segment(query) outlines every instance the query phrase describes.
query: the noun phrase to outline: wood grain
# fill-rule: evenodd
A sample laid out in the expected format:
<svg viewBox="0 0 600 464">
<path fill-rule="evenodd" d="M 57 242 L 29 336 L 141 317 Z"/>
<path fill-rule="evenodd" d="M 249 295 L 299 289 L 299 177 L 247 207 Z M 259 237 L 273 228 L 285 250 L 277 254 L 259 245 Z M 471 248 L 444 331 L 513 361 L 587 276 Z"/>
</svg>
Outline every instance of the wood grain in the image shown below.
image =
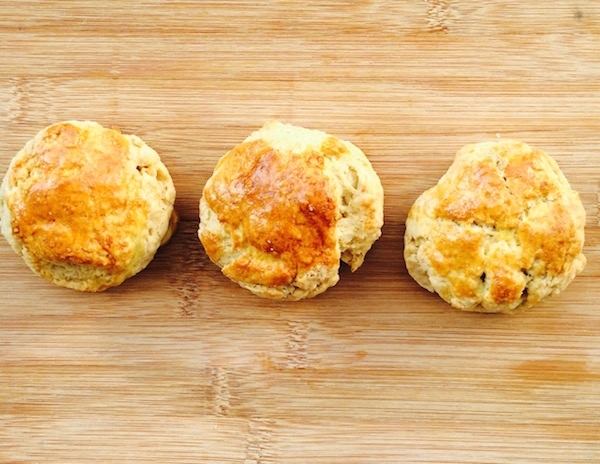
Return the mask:
<svg viewBox="0 0 600 464">
<path fill-rule="evenodd" d="M 463 0 L 211 2 L 122 1 L 105 4 L 75 0 L 0 4 L 0 172 L 4 173 L 12 157 L 41 127 L 69 118 L 90 119 L 139 135 L 159 152 L 176 182 L 182 227 L 146 270 L 116 289 L 92 296 L 54 287 L 33 275 L 3 240 L 0 247 L 0 463 L 306 463 L 418 462 L 423 463 L 600 463 L 600 164 L 600 3 L 590 0 L 468 2 Z M 313 300 L 290 304 L 260 300 L 228 281 L 208 260 L 196 239 L 198 199 L 219 157 L 271 117 L 324 130 L 353 141 L 367 153 L 381 177 L 386 193 L 384 234 L 354 275 L 344 266 L 339 284 Z M 562 295 L 519 316 L 472 315 L 458 312 L 419 287 L 407 275 L 402 258 L 404 219 L 413 200 L 444 173 L 457 150 L 464 144 L 500 136 L 519 138 L 550 152 L 581 197 L 587 210 L 586 248 L 588 267 Z"/>
</svg>

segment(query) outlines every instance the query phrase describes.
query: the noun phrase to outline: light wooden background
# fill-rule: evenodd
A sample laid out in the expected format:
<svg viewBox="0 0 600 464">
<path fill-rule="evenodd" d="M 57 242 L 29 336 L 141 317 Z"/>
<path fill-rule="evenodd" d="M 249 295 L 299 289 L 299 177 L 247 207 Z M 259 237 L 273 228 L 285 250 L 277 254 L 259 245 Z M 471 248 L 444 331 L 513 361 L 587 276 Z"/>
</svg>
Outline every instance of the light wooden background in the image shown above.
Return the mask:
<svg viewBox="0 0 600 464">
<path fill-rule="evenodd" d="M 89 295 L 54 287 L 33 275 L 3 239 L 0 245 L 0 463 L 589 463 L 600 462 L 600 219 L 598 214 L 600 175 L 600 2 L 593 0 L 266 1 L 262 2 L 103 1 L 4 1 L 0 5 L 0 171 L 3 175 L 11 158 L 41 127 L 67 118 L 90 119 L 139 135 L 160 153 L 176 183 L 182 226 L 170 245 L 160 251 L 149 268 L 114 291 Z M 340 283 L 315 300 L 288 304 L 264 301 L 230 283 L 208 260 L 195 236 L 199 194 L 219 157 L 270 118 L 328 131 L 354 142 L 366 152 L 381 177 L 386 193 L 385 230 L 361 269 L 352 275 L 344 266 Z M 419 287 L 408 277 L 402 258 L 404 219 L 417 194 L 437 181 L 462 145 L 499 136 L 520 138 L 551 153 L 580 194 L 587 210 L 586 251 L 588 266 L 563 295 L 515 317 L 460 313 Z"/>
</svg>

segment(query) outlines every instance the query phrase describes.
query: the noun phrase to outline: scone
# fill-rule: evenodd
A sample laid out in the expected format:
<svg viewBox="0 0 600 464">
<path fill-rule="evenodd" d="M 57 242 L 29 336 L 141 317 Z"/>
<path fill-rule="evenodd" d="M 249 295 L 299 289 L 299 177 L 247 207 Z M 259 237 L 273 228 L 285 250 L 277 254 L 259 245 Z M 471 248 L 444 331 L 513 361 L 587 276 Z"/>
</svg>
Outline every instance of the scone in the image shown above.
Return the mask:
<svg viewBox="0 0 600 464">
<path fill-rule="evenodd" d="M 509 313 L 524 309 L 550 296 L 560 294 L 585 267 L 586 259 L 582 252 L 584 241 L 585 211 L 578 194 L 571 187 L 555 161 L 543 151 L 514 140 L 501 140 L 465 146 L 459 151 L 453 163 L 435 186 L 421 194 L 410 209 L 406 223 L 404 257 L 409 274 L 423 287 L 438 294 L 451 305 L 461 310 L 494 313 Z"/>
<path fill-rule="evenodd" d="M 209 258 L 222 269 L 223 274 L 257 295 L 270 299 L 297 300 L 316 296 L 339 281 L 340 260 L 346 262 L 354 272 L 361 266 L 369 249 L 380 236 L 383 223 L 383 189 L 379 178 L 365 154 L 354 145 L 323 132 L 271 121 L 267 123 L 222 157 L 204 188 L 200 202 L 199 237 Z"/>
<path fill-rule="evenodd" d="M 122 134 L 118 129 L 108 129 L 89 121 L 66 121 L 49 126 L 39 132 L 12 160 L 0 188 L 1 231 L 12 247 L 35 273 L 57 285 L 82 291 L 97 292 L 119 284 L 147 267 L 160 245 L 168 241 L 177 224 L 177 216 L 174 211 L 175 189 L 170 175 L 157 153 L 136 136 Z"/>
</svg>

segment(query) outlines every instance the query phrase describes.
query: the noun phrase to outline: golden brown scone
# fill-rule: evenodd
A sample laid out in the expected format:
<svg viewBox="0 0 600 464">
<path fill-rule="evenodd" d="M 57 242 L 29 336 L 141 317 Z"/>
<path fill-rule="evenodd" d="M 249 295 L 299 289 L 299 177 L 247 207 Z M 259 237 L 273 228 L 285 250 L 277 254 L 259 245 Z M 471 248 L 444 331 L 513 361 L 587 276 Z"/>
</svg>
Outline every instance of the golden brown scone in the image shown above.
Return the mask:
<svg viewBox="0 0 600 464">
<path fill-rule="evenodd" d="M 168 171 L 157 153 L 136 136 L 121 134 L 117 129 L 106 129 L 97 123 L 88 121 L 67 121 L 52 125 L 42 130 L 13 158 L 0 188 L 0 211 L 2 232 L 12 247 L 35 273 L 58 285 L 82 291 L 101 291 L 120 284 L 146 267 L 153 258 L 159 246 L 169 240 L 177 224 L 177 216 L 173 208 L 175 189 Z"/>
<path fill-rule="evenodd" d="M 515 140 L 501 140 L 465 146 L 458 152 L 452 165 L 436 186 L 424 192 L 415 202 L 407 216 L 405 238 L 405 262 L 410 275 L 423 287 L 438 294 L 454 307 L 467 311 L 508 313 L 527 308 L 549 296 L 559 294 L 585 267 L 586 259 L 582 252 L 584 241 L 585 211 L 577 193 L 572 189 L 555 161 L 542 151 Z"/>
<path fill-rule="evenodd" d="M 199 237 L 210 259 L 221 268 L 224 275 L 257 295 L 271 299 L 298 300 L 315 296 L 338 282 L 340 259 L 350 265 L 352 272 L 359 268 L 372 245 L 380 236 L 383 223 L 383 189 L 379 178 L 364 153 L 354 145 L 323 132 L 271 121 L 221 158 L 204 188 L 200 203 L 200 218 Z"/>
</svg>

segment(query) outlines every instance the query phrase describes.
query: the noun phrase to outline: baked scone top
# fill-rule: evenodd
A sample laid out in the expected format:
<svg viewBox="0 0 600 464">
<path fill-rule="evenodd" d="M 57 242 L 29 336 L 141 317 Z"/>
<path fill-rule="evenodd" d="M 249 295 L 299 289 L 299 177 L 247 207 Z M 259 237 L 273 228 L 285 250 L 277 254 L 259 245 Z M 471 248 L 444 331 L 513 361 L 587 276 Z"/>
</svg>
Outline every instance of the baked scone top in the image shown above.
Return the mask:
<svg viewBox="0 0 600 464">
<path fill-rule="evenodd" d="M 490 312 L 511 312 L 521 307 L 525 308 L 551 295 L 560 293 L 585 266 L 586 260 L 582 252 L 584 240 L 585 211 L 577 193 L 573 191 L 555 161 L 543 151 L 514 140 L 502 140 L 465 146 L 458 153 L 452 165 L 436 186 L 423 193 L 416 201 L 408 215 L 405 238 L 405 260 L 410 273 L 420 285 L 438 294 L 454 306 L 464 310 Z"/>
<path fill-rule="evenodd" d="M 201 219 L 199 237 L 209 257 L 220 266 L 225 275 L 259 295 L 270 298 L 295 300 L 314 296 L 337 282 L 340 259 L 346 261 L 354 271 L 361 265 L 367 252 L 379 236 L 383 220 L 383 193 L 380 181 L 365 155 L 355 146 L 322 132 L 272 121 L 222 157 L 204 188 L 200 206 Z"/>
<path fill-rule="evenodd" d="M 301 156 L 287 158 L 274 151 L 267 143 L 260 139 L 237 146 L 217 167 L 216 173 L 206 194 L 206 202 L 232 232 L 233 247 L 248 243 L 264 258 L 270 256 L 277 258 L 278 265 L 273 267 L 251 260 L 236 260 L 227 268 L 227 273 L 245 280 L 255 273 L 263 285 L 280 286 L 289 283 L 299 268 L 308 268 L 320 265 L 327 267 L 335 266 L 340 257 L 336 245 L 335 225 L 337 218 L 337 209 L 328 180 L 323 174 L 324 160 L 323 155 L 308 152 Z M 213 256 L 221 252 L 220 243 L 206 242 Z M 230 166 L 223 169 L 225 162 Z"/>
<path fill-rule="evenodd" d="M 57 284 L 80 290 L 100 291 L 120 283 L 146 266 L 162 241 L 169 237 L 169 220 L 172 214 L 175 191 L 169 174 L 156 153 L 135 136 L 127 136 L 114 129 L 107 129 L 94 122 L 67 121 L 47 127 L 26 145 L 12 161 L 3 183 L 0 203 L 2 214 L 2 231 L 13 247 L 35 272 Z"/>
</svg>

